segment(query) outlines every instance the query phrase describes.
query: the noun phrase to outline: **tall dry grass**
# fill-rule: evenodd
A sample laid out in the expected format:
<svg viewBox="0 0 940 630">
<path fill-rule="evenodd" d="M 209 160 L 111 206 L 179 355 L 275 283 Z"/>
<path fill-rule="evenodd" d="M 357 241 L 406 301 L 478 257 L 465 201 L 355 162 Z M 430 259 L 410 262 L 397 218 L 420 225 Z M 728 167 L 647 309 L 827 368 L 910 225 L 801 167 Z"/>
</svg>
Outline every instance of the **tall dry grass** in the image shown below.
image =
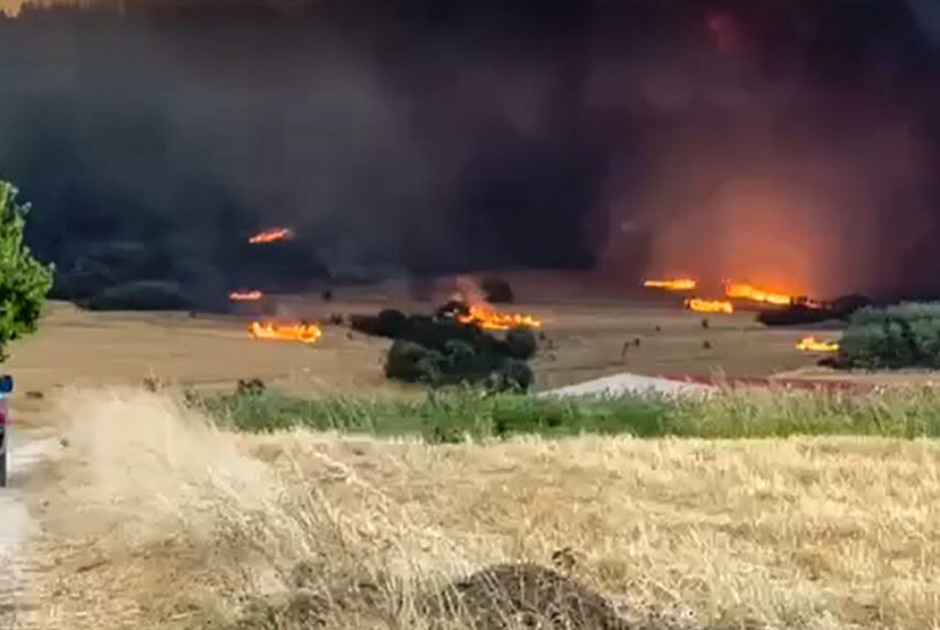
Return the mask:
<svg viewBox="0 0 940 630">
<path fill-rule="evenodd" d="M 67 391 L 61 408 L 74 422 L 65 456 L 42 474 L 59 482 L 36 497 L 35 510 L 47 532 L 30 549 L 43 562 L 31 585 L 36 607 L 19 615 L 24 627 L 87 628 L 303 627 L 313 619 L 329 628 L 430 628 L 429 601 L 447 581 L 489 563 L 507 560 L 547 562 L 555 550 L 570 546 L 577 561 L 573 575 L 642 616 L 658 609 L 679 617 L 694 611 L 699 625 L 813 629 L 873 628 L 919 630 L 940 628 L 940 448 L 931 442 L 844 438 L 743 441 L 662 440 L 584 437 L 553 441 L 522 437 L 504 443 L 429 446 L 414 440 L 381 440 L 299 432 L 249 436 L 221 432 L 204 418 L 166 397 L 129 390 Z"/>
</svg>

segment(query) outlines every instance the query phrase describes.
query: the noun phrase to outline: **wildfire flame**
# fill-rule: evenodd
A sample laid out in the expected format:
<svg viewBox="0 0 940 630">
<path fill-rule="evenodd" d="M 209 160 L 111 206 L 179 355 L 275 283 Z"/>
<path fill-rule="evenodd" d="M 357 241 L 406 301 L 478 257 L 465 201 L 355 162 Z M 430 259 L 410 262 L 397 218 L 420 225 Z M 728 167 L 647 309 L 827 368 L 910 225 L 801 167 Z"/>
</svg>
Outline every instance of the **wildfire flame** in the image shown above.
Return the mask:
<svg viewBox="0 0 940 630">
<path fill-rule="evenodd" d="M 469 306 L 469 314 L 456 316 L 459 322 L 466 324 L 471 324 L 487 330 L 508 330 L 519 327 L 541 329 L 543 324 L 538 318 L 528 315 L 500 313 L 480 306 Z"/>
<path fill-rule="evenodd" d="M 721 300 L 707 300 L 696 298 L 687 299 L 685 304 L 688 309 L 695 312 L 706 313 L 720 313 L 733 314 L 734 308 L 730 302 Z"/>
<path fill-rule="evenodd" d="M 730 282 L 725 284 L 725 296 L 729 298 L 749 300 L 752 301 L 784 306 L 790 305 L 794 299 L 791 296 L 762 290 L 751 285 L 742 283 L 732 283 Z"/>
<path fill-rule="evenodd" d="M 254 321 L 248 327 L 249 335 L 254 339 L 293 341 L 309 344 L 315 344 L 323 334 L 321 328 L 315 324 L 294 324 L 284 325 L 269 323 L 265 323 Z"/>
<path fill-rule="evenodd" d="M 255 290 L 248 292 L 233 292 L 229 294 L 229 301 L 239 302 L 257 301 L 263 298 L 264 294 L 260 291 Z"/>
<path fill-rule="evenodd" d="M 800 342 L 795 345 L 796 348 L 805 352 L 836 352 L 839 348 L 839 344 L 834 342 L 819 340 L 812 336 L 808 336 L 803 338 Z"/>
<path fill-rule="evenodd" d="M 542 320 L 530 315 L 501 313 L 493 306 L 486 301 L 485 292 L 472 278 L 465 276 L 456 277 L 456 290 L 449 296 L 452 301 L 467 305 L 468 313 L 458 313 L 454 315 L 460 323 L 477 326 L 482 329 L 500 331 L 516 328 L 523 328 L 542 329 Z"/>
<path fill-rule="evenodd" d="M 293 237 L 293 232 L 287 228 L 275 228 L 260 232 L 249 239 L 249 244 L 266 244 L 274 242 L 289 240 Z"/>
<path fill-rule="evenodd" d="M 657 280 L 650 280 L 644 281 L 643 286 L 647 288 L 655 288 L 670 291 L 685 291 L 694 290 L 697 285 L 697 281 L 689 278 L 679 278 L 681 279 Z"/>
</svg>

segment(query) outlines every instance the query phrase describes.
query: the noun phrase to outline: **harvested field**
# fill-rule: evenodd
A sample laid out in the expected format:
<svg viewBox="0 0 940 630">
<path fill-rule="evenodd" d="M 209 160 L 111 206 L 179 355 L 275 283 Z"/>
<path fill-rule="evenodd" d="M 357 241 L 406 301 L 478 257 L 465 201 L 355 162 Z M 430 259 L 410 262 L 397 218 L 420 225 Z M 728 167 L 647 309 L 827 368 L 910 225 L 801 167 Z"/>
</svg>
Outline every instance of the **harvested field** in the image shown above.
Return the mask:
<svg viewBox="0 0 940 630">
<path fill-rule="evenodd" d="M 428 417 L 401 419 L 405 437 L 325 433 L 298 422 L 292 430 L 261 434 L 223 432 L 167 394 L 144 393 L 138 386 L 147 377 L 188 385 L 204 395 L 233 390 L 238 378 L 261 378 L 271 390 L 308 397 L 329 394 L 370 399 L 346 414 L 390 413 L 383 400 L 420 401 L 421 390 L 386 384 L 380 362 L 388 343 L 329 326 L 315 347 L 248 339 L 245 318 L 172 314 L 86 313 L 55 303 L 37 336 L 14 344 L 8 368 L 18 379 L 12 407 L 22 439 L 46 434 L 63 440 L 52 460 L 16 476 L 17 491 L 41 531 L 17 553 L 28 568 L 13 608 L 17 628 L 469 628 L 449 602 L 455 591 L 479 592 L 480 569 L 521 561 L 557 570 L 503 568 L 504 602 L 544 601 L 542 611 L 476 610 L 493 627 L 521 627 L 573 593 L 602 619 L 612 610 L 628 628 L 739 628 L 867 629 L 918 630 L 940 626 L 940 448 L 933 441 L 851 436 L 755 440 L 647 439 L 583 434 L 571 429 L 472 443 L 429 444 L 418 436 Z M 698 317 L 667 305 L 531 301 L 512 307 L 542 316 L 551 346 L 534 362 L 541 391 L 619 372 L 707 375 L 717 367 L 740 378 L 798 371 L 820 374 L 810 357 L 792 347 L 803 331 L 763 330 L 746 313 L 713 320 L 706 330 Z M 866 416 L 864 433 L 903 435 L 910 416 L 929 423 L 936 394 L 873 399 L 872 408 L 823 404 L 809 397 L 780 407 L 765 395 L 709 406 L 698 424 L 686 417 L 691 434 L 737 435 L 737 421 L 853 432 L 854 413 Z M 329 312 L 373 312 L 387 303 L 379 296 L 339 296 L 331 303 L 284 299 L 281 311 L 295 318 L 324 320 Z M 526 580 L 532 577 L 555 586 L 532 589 Z"/>
<path fill-rule="evenodd" d="M 8 369 L 16 373 L 18 392 L 15 396 L 20 421 L 35 425 L 45 423 L 43 401 L 26 397 L 26 391 L 45 393 L 66 385 L 138 385 L 148 376 L 186 384 L 203 390 L 232 389 L 239 378 L 260 378 L 270 385 L 293 393 L 308 393 L 312 390 L 403 392 L 403 388 L 386 382 L 381 367 L 389 342 L 326 325 L 324 336 L 314 347 L 288 343 L 250 340 L 245 329 L 251 317 L 133 313 L 88 313 L 65 304 L 52 303 L 39 335 L 14 344 Z M 542 341 L 539 356 L 533 361 L 537 389 L 546 390 L 623 372 L 653 375 L 706 377 L 719 370 L 729 377 L 765 377 L 782 372 L 811 369 L 807 378 L 820 379 L 829 372 L 814 366 L 815 358 L 792 347 L 807 331 L 767 329 L 753 321 L 753 312 L 710 318 L 710 329 L 701 328 L 702 316 L 682 311 L 678 304 L 656 305 L 641 301 L 620 302 L 592 300 L 586 303 L 533 301 L 512 305 L 514 311 L 535 313 L 544 319 L 547 339 Z M 416 312 L 432 312 L 432 306 L 385 293 L 362 290 L 324 304 L 317 299 L 281 298 L 278 309 L 283 319 L 326 321 L 330 313 L 373 312 L 390 305 Z M 702 348 L 707 339 L 712 348 Z"/>
</svg>

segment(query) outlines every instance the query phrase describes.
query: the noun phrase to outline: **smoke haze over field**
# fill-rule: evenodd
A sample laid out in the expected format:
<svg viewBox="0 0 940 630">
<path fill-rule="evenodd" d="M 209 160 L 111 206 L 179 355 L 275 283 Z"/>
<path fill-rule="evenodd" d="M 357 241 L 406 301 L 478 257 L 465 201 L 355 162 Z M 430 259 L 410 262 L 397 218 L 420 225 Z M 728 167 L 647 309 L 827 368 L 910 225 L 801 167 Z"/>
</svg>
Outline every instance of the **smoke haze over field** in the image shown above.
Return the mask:
<svg viewBox="0 0 940 630">
<path fill-rule="evenodd" d="M 75 285 L 145 279 L 177 281 L 193 293 L 223 295 L 232 285 L 457 271 L 500 267 L 597 267 L 632 284 L 645 274 L 691 273 L 709 281 L 732 277 L 796 292 L 830 295 L 855 290 L 886 294 L 940 293 L 940 260 L 932 251 L 940 232 L 940 100 L 936 86 L 938 18 L 927 1 L 642 1 L 397 2 L 163 0 L 143 3 L 126 0 L 123 12 L 29 11 L 0 25 L 0 175 L 15 182 L 34 206 L 28 235 L 38 254 L 59 263 L 62 277 Z M 287 248 L 259 255 L 243 242 L 254 229 L 289 224 L 298 236 Z"/>
</svg>

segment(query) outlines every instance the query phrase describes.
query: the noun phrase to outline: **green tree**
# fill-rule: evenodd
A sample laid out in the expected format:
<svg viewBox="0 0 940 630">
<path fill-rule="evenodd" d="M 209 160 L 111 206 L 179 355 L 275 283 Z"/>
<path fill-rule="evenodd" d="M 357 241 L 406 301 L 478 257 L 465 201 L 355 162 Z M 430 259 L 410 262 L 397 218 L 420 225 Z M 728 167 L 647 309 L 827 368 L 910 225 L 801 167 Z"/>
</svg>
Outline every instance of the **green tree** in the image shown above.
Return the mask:
<svg viewBox="0 0 940 630">
<path fill-rule="evenodd" d="M 23 241 L 25 218 L 29 210 L 29 204 L 20 205 L 16 203 L 17 189 L 10 184 L 0 180 L 0 361 L 6 358 L 5 348 L 8 343 L 36 331 L 44 302 L 53 285 L 54 265 L 44 265 L 35 259 Z"/>
</svg>

